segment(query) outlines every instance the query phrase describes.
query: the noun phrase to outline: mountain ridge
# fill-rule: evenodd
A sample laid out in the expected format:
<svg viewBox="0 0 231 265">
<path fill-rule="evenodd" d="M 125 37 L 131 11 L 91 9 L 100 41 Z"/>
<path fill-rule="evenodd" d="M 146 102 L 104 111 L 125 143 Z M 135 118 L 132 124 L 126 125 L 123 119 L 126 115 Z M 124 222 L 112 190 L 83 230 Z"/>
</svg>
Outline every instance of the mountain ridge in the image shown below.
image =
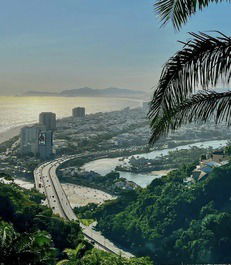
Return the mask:
<svg viewBox="0 0 231 265">
<path fill-rule="evenodd" d="M 112 96 L 123 97 L 136 97 L 145 96 L 145 92 L 139 90 L 135 90 L 120 88 L 112 87 L 101 89 L 96 89 L 88 87 L 82 87 L 84 88 L 70 89 L 64 90 L 60 92 L 32 91 L 28 91 L 23 93 L 21 96 L 54 96 L 75 97 L 81 96 L 88 97 L 108 97 Z"/>
</svg>

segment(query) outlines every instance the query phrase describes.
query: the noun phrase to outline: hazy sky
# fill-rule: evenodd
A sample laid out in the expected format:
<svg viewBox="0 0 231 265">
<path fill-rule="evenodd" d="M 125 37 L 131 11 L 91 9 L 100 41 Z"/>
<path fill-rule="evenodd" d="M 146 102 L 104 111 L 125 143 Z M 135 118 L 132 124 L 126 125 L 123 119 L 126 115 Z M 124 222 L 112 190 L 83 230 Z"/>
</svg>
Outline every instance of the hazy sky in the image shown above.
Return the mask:
<svg viewBox="0 0 231 265">
<path fill-rule="evenodd" d="M 193 17 L 180 33 L 176 32 L 171 25 L 160 29 L 160 24 L 153 11 L 153 0 L 10 0 L 2 1 L 0 12 L 0 94 L 14 94 L 29 90 L 59 91 L 63 89 L 77 88 L 85 86 L 89 86 L 94 88 L 117 87 L 146 90 L 148 91 L 157 82 L 162 66 L 169 56 L 173 54 L 180 46 L 176 40 L 184 40 L 189 37 L 185 33 L 192 31 L 221 30 L 229 36 L 231 25 L 231 4 L 212 5 L 201 13 Z"/>
</svg>

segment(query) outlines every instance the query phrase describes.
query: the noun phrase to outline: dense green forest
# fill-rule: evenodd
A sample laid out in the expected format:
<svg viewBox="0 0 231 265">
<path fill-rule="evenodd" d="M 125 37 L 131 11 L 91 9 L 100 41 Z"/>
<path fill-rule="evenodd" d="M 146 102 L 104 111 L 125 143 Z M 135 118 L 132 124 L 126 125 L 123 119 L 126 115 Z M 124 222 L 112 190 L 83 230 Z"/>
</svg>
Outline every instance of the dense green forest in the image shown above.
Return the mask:
<svg viewBox="0 0 231 265">
<path fill-rule="evenodd" d="M 0 263 L 9 265 L 20 264 L 37 264 L 41 265 L 56 264 L 86 265 L 110 264 L 113 265 L 152 265 L 151 260 L 144 258 L 140 258 L 126 259 L 94 249 L 92 245 L 85 241 L 78 222 L 65 221 L 57 216 L 52 215 L 51 210 L 46 207 L 41 205 L 41 201 L 45 197 L 34 190 L 29 191 L 21 188 L 14 183 L 8 184 L 0 183 Z M 8 181 L 12 178 L 7 177 Z"/>
<path fill-rule="evenodd" d="M 143 256 L 149 255 L 156 263 L 169 264 L 182 262 L 193 263 L 226 263 L 231 261 L 231 190 L 231 164 L 224 167 L 215 169 L 204 182 L 188 185 L 183 180 L 190 175 L 192 167 L 188 166 L 184 166 L 178 170 L 173 171 L 167 176 L 160 179 L 155 179 L 147 188 L 129 192 L 114 201 L 108 202 L 101 206 L 89 205 L 88 207 L 76 209 L 77 214 L 87 218 L 94 218 L 98 220 L 98 228 L 107 236 L 133 251 L 138 255 Z"/>
</svg>

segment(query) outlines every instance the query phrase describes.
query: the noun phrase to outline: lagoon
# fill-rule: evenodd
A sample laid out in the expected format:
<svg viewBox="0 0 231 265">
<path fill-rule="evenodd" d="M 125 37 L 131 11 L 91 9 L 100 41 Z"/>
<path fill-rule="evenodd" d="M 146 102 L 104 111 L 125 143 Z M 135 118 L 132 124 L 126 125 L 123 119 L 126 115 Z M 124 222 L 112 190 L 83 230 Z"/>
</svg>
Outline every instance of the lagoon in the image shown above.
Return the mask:
<svg viewBox="0 0 231 265">
<path fill-rule="evenodd" d="M 164 149 L 142 154 L 134 155 L 134 157 L 143 157 L 149 159 L 153 159 L 162 155 L 165 156 L 171 151 L 181 150 L 186 149 L 190 149 L 191 147 L 195 147 L 206 148 L 211 147 L 215 149 L 221 148 L 227 144 L 227 140 L 214 140 L 212 141 L 207 141 L 184 145 L 173 148 Z M 92 170 L 102 175 L 105 175 L 116 169 L 116 166 L 121 165 L 127 162 L 127 161 L 131 156 L 128 157 L 128 158 L 121 162 L 121 157 L 113 158 L 107 158 L 95 160 L 85 164 L 82 168 L 87 171 Z M 162 177 L 164 173 L 160 170 L 158 174 L 157 172 L 151 173 L 142 173 L 120 172 L 120 176 L 125 178 L 128 180 L 133 181 L 142 187 L 145 187 L 152 182 L 153 179 Z"/>
</svg>

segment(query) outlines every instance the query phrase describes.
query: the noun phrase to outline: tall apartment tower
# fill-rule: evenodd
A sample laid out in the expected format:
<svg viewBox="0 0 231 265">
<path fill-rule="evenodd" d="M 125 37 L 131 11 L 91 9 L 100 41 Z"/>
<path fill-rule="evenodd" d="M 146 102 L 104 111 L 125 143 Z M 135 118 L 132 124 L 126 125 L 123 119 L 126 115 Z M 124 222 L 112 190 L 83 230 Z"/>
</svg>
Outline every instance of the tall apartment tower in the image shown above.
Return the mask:
<svg viewBox="0 0 231 265">
<path fill-rule="evenodd" d="M 83 107 L 77 107 L 73 109 L 72 110 L 72 117 L 75 118 L 85 118 L 85 108 Z"/>
<path fill-rule="evenodd" d="M 38 154 L 38 138 L 41 128 L 37 126 L 26 126 L 21 129 L 20 137 L 20 141 L 21 153 L 24 154 L 33 153 L 34 155 Z"/>
<path fill-rule="evenodd" d="M 46 159 L 50 157 L 53 153 L 53 131 L 51 130 L 44 130 L 46 131 L 41 130 L 38 137 L 38 153 L 40 158 L 42 159 Z"/>
<path fill-rule="evenodd" d="M 53 131 L 56 130 L 56 114 L 51 112 L 42 112 L 41 114 L 40 112 L 39 119 L 39 124 L 45 127 L 47 129 L 45 130 L 49 130 Z"/>
<path fill-rule="evenodd" d="M 45 126 L 37 125 L 36 125 L 29 127 L 30 126 L 23 127 L 21 130 L 20 139 L 21 153 L 26 155 L 31 153 L 36 156 L 40 157 L 42 159 L 48 159 L 53 153 L 53 131 L 51 130 L 46 130 Z"/>
</svg>

